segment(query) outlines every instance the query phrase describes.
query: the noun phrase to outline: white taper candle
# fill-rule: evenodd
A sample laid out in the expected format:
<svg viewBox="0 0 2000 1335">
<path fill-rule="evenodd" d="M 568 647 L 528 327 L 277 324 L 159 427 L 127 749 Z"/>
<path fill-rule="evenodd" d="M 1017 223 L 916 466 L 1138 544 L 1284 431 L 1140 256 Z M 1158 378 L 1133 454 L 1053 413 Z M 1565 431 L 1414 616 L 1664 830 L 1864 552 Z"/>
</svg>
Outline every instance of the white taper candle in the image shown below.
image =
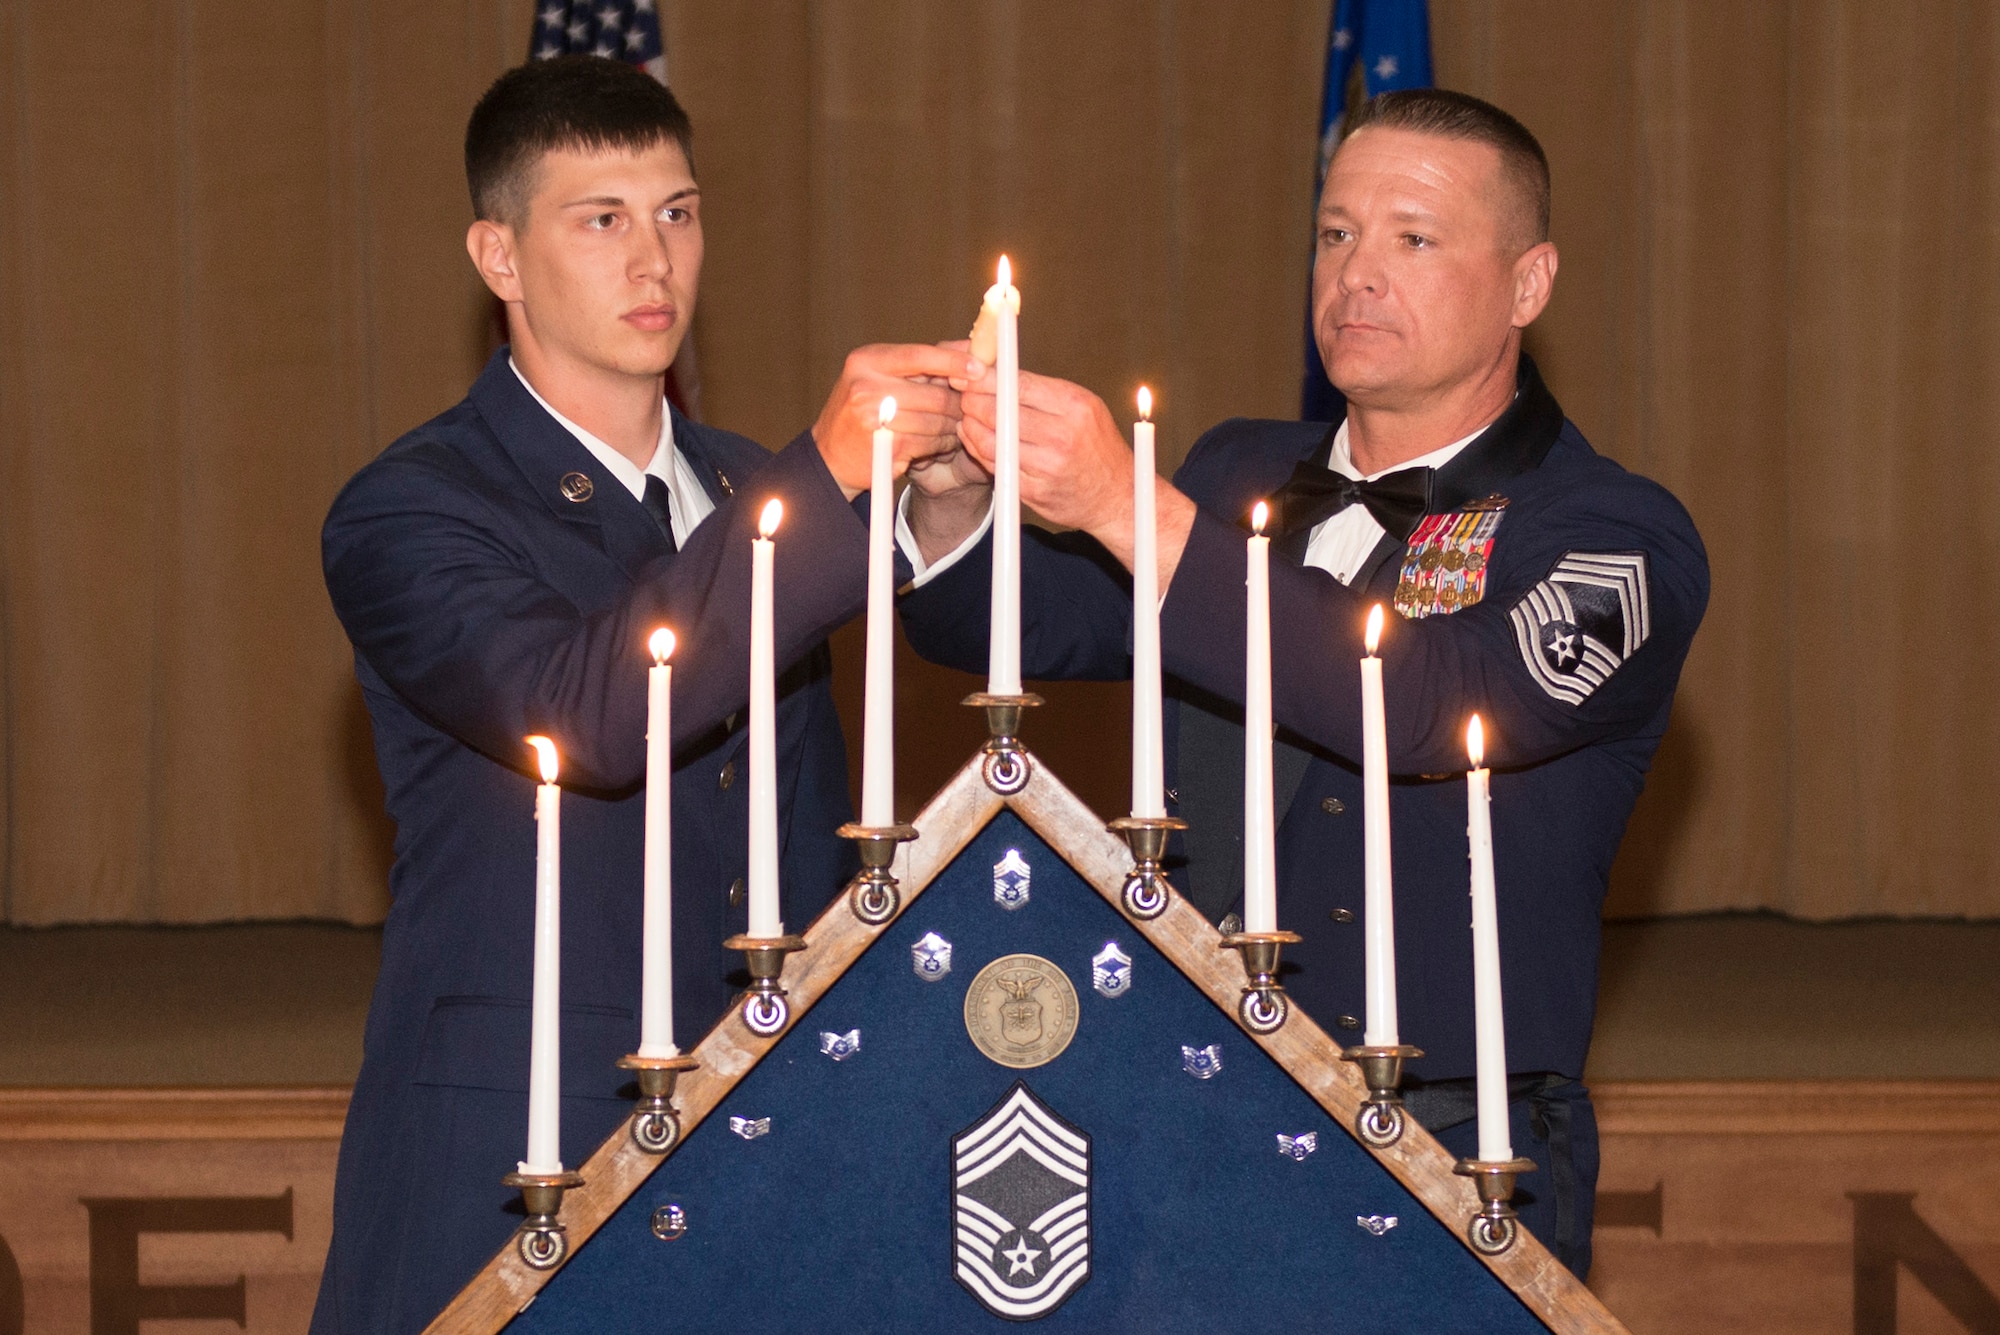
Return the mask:
<svg viewBox="0 0 2000 1335">
<path fill-rule="evenodd" d="M 775 498 L 765 504 L 753 548 L 749 702 L 748 936 L 770 938 L 783 936 L 779 893 L 773 589 L 774 545 L 772 538 L 782 517 L 782 503 Z"/>
<path fill-rule="evenodd" d="M 1362 740 L 1364 816 L 1365 1045 L 1394 1046 L 1399 1043 L 1390 833 L 1389 786 L 1382 660 L 1376 656 L 1384 621 L 1384 608 L 1378 604 L 1369 611 L 1365 638 L 1366 655 L 1360 662 L 1362 697 Z"/>
<path fill-rule="evenodd" d="M 679 1055 L 673 1036 L 671 857 L 671 789 L 672 785 L 671 698 L 672 667 L 668 661 L 676 645 L 673 631 L 661 626 L 648 638 L 653 664 L 648 670 L 648 699 L 646 787 L 644 814 L 641 1037 L 639 1057 L 661 1058 Z"/>
<path fill-rule="evenodd" d="M 1468 777 L 1470 867 L 1474 968 L 1478 1159 L 1494 1163 L 1513 1159 L 1508 1112 L 1507 1074 L 1490 807 L 1490 771 L 1482 767 L 1484 755 L 1483 725 L 1475 713 L 1468 726 L 1468 751 L 1472 767 Z"/>
<path fill-rule="evenodd" d="M 896 399 L 886 396 L 880 403 L 878 428 L 874 434 L 871 473 L 864 695 L 864 722 L 861 825 L 884 828 L 894 823 L 893 684 L 893 555 L 894 503 L 892 470 L 894 433 L 890 425 L 896 413 Z"/>
<path fill-rule="evenodd" d="M 1253 534 L 1248 540 L 1247 575 L 1244 824 L 1244 932 L 1265 933 L 1276 931 L 1275 838 L 1272 756 L 1273 735 L 1269 579 L 1269 539 L 1263 535 L 1269 507 L 1260 501 L 1253 511 Z"/>
<path fill-rule="evenodd" d="M 525 739 L 536 751 L 543 782 L 536 790 L 537 847 L 532 987 L 528 1125 L 526 1157 L 518 1166 L 523 1174 L 561 1174 L 560 1149 L 560 790 L 557 785 L 558 757 L 552 740 L 540 735 Z"/>
<path fill-rule="evenodd" d="M 992 534 L 992 574 L 988 693 L 999 695 L 1021 694 L 1019 406 L 1018 316 L 1021 296 L 1011 282 L 1011 266 L 1004 254 L 999 260 L 997 281 L 984 298 L 997 320 L 996 361 L 996 464 L 994 478 Z"/>
<path fill-rule="evenodd" d="M 1134 510 L 1132 749 L 1132 816 L 1154 818 L 1165 816 L 1162 733 L 1161 660 L 1157 558 L 1155 432 L 1150 417 L 1153 396 L 1143 385 L 1138 392 L 1139 419 L 1134 425 Z"/>
</svg>

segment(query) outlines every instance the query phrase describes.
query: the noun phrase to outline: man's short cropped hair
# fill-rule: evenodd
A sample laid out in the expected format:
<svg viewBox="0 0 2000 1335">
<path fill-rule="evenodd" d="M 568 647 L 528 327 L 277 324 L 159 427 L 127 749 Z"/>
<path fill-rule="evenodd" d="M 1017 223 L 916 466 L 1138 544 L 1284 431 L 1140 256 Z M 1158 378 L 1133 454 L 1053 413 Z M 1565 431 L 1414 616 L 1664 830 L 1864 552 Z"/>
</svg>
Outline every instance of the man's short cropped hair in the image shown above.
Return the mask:
<svg viewBox="0 0 2000 1335">
<path fill-rule="evenodd" d="M 672 92 L 640 67 L 592 55 L 575 55 L 532 61 L 503 73 L 480 99 L 469 119 L 465 140 L 465 167 L 476 218 L 519 225 L 533 191 L 535 168 L 547 152 L 563 150 L 642 152 L 670 140 L 679 146 L 693 170 L 691 122 Z"/>
<path fill-rule="evenodd" d="M 1551 204 L 1551 183 L 1547 158 L 1537 139 L 1520 121 L 1502 109 L 1468 94 L 1444 89 L 1426 88 L 1385 92 L 1363 103 L 1345 131 L 1349 136 L 1366 127 L 1403 130 L 1489 144 L 1500 153 L 1504 181 L 1520 198 L 1526 236 L 1522 249 L 1548 240 Z"/>
</svg>

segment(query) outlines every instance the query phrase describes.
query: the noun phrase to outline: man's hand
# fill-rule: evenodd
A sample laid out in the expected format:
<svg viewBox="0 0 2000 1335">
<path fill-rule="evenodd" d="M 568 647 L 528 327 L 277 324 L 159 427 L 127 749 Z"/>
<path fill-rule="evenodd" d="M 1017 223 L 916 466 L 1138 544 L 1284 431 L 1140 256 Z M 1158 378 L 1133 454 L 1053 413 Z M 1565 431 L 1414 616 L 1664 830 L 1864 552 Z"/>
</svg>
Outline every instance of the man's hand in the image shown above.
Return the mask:
<svg viewBox="0 0 2000 1335">
<path fill-rule="evenodd" d="M 1133 557 L 1133 455 L 1108 408 L 1097 396 L 1072 383 L 1023 371 L 1020 375 L 1020 464 L 1022 501 L 1051 523 L 1088 532 L 1130 569 Z M 997 399 L 992 375 L 972 383 L 961 382 L 963 417 L 959 433 L 971 454 L 989 471 L 994 467 Z M 1163 480 L 1156 488 L 1160 590 L 1166 591 L 1192 525 L 1193 503 Z"/>
<path fill-rule="evenodd" d="M 956 436 L 948 449 L 909 464 L 906 518 L 924 561 L 931 564 L 952 552 L 981 525 L 991 503 L 992 476 L 967 451 Z M 975 359 L 967 359 L 949 382 L 956 391 L 991 377 L 991 370 Z M 968 356 L 970 340 L 958 340 L 938 345 L 946 351 Z"/>
<path fill-rule="evenodd" d="M 850 500 L 870 486 L 873 434 L 879 423 L 879 406 L 884 397 L 896 398 L 893 474 L 900 475 L 911 462 L 958 449 L 959 394 L 948 382 L 954 375 L 963 377 L 970 367 L 965 354 L 929 345 L 882 345 L 865 346 L 850 353 L 811 433 L 831 473 Z"/>
</svg>

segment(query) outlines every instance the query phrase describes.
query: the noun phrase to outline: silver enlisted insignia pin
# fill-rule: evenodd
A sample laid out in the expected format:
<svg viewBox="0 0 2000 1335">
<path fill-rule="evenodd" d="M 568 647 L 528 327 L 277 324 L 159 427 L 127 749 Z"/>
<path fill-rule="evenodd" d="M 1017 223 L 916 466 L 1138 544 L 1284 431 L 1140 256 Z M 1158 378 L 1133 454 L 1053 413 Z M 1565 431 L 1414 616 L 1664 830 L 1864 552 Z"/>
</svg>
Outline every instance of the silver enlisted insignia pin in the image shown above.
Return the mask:
<svg viewBox="0 0 2000 1335">
<path fill-rule="evenodd" d="M 676 1241 L 687 1233 L 687 1217 L 684 1208 L 679 1203 L 670 1203 L 658 1207 L 651 1216 L 650 1225 L 652 1233 L 662 1241 Z"/>
<path fill-rule="evenodd" d="M 732 1116 L 729 1120 L 729 1126 L 731 1131 L 745 1140 L 753 1140 L 768 1134 L 771 1128 L 771 1117 L 751 1119 L 739 1116 Z"/>
<path fill-rule="evenodd" d="M 1028 903 L 1030 898 L 1030 867 L 1017 849 L 1009 849 L 1001 861 L 994 866 L 994 900 L 1007 910 L 1016 910 Z"/>
<path fill-rule="evenodd" d="M 1123 952 L 1115 942 L 1109 942 L 1092 960 L 1092 977 L 1094 990 L 1108 999 L 1123 995 L 1130 989 L 1133 960 Z"/>
<path fill-rule="evenodd" d="M 913 971 L 924 981 L 938 981 L 951 972 L 952 944 L 934 932 L 928 932 L 912 945 Z"/>
<path fill-rule="evenodd" d="M 1210 1079 L 1221 1071 L 1223 1064 L 1223 1054 L 1219 1044 L 1212 1044 L 1200 1049 L 1187 1045 L 1181 1047 L 1183 1070 L 1192 1077 L 1202 1080 Z"/>
<path fill-rule="evenodd" d="M 1317 1150 L 1317 1132 L 1309 1132 L 1294 1137 L 1283 1133 L 1276 1134 L 1277 1147 L 1280 1154 L 1296 1161 L 1302 1161 Z"/>
<path fill-rule="evenodd" d="M 568 472 L 560 479 L 559 488 L 562 495 L 571 502 L 580 503 L 589 500 L 594 493 L 594 484 L 588 476 L 580 472 Z"/>
<path fill-rule="evenodd" d="M 818 1034 L 820 1051 L 836 1062 L 842 1061 L 858 1052 L 861 1047 L 861 1031 L 857 1028 L 849 1031 L 845 1034 L 838 1034 L 828 1031 L 822 1031 Z"/>
<path fill-rule="evenodd" d="M 991 1111 L 952 1140 L 955 1267 L 956 1280 L 989 1312 L 1011 1321 L 1040 1318 L 1061 1305 L 1089 1275 L 1091 1148 L 1089 1137 L 1057 1115 L 1019 1080 Z"/>
<path fill-rule="evenodd" d="M 1398 1216 L 1386 1216 L 1378 1215 L 1356 1216 L 1357 1225 L 1374 1236 L 1381 1237 L 1398 1225 Z"/>
</svg>

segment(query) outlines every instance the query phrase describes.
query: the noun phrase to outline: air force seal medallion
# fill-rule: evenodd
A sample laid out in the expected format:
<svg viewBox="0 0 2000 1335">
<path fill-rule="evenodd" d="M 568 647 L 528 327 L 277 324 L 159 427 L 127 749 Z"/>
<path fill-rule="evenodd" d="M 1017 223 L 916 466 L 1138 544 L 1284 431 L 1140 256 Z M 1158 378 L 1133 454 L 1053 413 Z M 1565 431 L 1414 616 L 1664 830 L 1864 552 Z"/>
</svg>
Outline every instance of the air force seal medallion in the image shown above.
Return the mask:
<svg viewBox="0 0 2000 1335">
<path fill-rule="evenodd" d="M 1009 1320 L 1034 1320 L 1058 1308 L 1089 1275 L 1091 1143 L 1087 1135 L 1055 1114 L 1020 1080 L 990 1112 L 953 1139 L 955 1278 L 987 1311 Z"/>
<path fill-rule="evenodd" d="M 1549 574 L 1517 603 L 1510 614 L 1519 649 L 1533 679 L 1551 698 L 1579 706 L 1650 637 L 1647 559 L 1643 553 L 1571 553 L 1564 556 Z"/>
<path fill-rule="evenodd" d="M 1078 996 L 1068 977 L 1053 963 L 1033 954 L 1001 956 L 982 969 L 969 985 L 964 1002 L 964 1020 L 969 1036 L 982 1053 L 1001 1065 L 1017 1069 L 1035 1068 L 1052 1060 L 1065 1049 L 1078 1028 Z"/>
</svg>

